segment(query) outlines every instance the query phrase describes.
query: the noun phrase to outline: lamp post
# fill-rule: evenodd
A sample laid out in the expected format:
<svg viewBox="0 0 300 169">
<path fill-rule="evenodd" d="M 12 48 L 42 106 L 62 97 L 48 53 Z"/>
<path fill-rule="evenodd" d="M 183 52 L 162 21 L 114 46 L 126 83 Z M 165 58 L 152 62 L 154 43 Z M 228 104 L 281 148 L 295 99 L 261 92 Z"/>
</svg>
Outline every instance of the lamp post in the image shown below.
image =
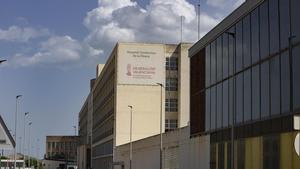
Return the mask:
<svg viewBox="0 0 300 169">
<path fill-rule="evenodd" d="M 30 153 L 31 147 L 30 149 L 31 144 L 30 146 L 31 142 L 30 144 L 31 140 L 30 135 L 30 131 L 32 123 L 33 122 L 29 122 L 28 125 L 28 158 L 29 162 L 28 165 L 31 169 L 31 158 Z"/>
<path fill-rule="evenodd" d="M 161 87 L 161 94 L 160 98 L 161 96 L 160 103 L 160 169 L 162 169 L 162 158 L 163 146 L 162 131 L 162 117 L 163 119 L 162 114 L 162 93 L 164 86 L 162 83 L 155 83 Z"/>
<path fill-rule="evenodd" d="M 77 134 L 76 125 L 73 126 L 75 133 L 75 137 Z"/>
<path fill-rule="evenodd" d="M 200 40 L 200 6 L 201 8 L 200 4 L 200 0 L 199 0 L 199 4 L 197 5 L 198 9 L 198 40 Z"/>
<path fill-rule="evenodd" d="M 16 169 L 16 154 L 17 140 L 17 119 L 18 105 L 18 101 L 20 97 L 21 99 L 22 95 L 17 95 L 16 98 L 16 104 L 15 119 L 15 133 L 14 137 L 16 142 L 14 149 L 14 169 Z"/>
<path fill-rule="evenodd" d="M 128 106 L 130 109 L 130 158 L 129 169 L 132 169 L 132 112 L 133 106 L 129 105 Z"/>
<path fill-rule="evenodd" d="M 26 116 L 29 115 L 29 112 L 25 112 L 24 115 L 24 126 L 23 130 L 24 128 L 23 135 L 23 161 L 24 159 L 23 164 L 23 168 L 25 168 L 25 162 L 26 158 L 25 153 L 25 149 L 26 135 L 26 129 L 25 131 L 26 125 L 25 127 L 26 121 Z"/>
<path fill-rule="evenodd" d="M 234 136 L 235 120 L 235 110 L 236 112 L 235 104 L 236 100 L 235 91 L 235 75 L 233 77 L 233 110 L 232 115 L 231 132 L 231 168 L 234 169 Z M 235 69 L 236 63 L 235 65 L 236 53 L 236 34 L 233 32 L 224 32 L 229 35 L 234 39 L 233 52 L 233 73 L 235 74 Z"/>
<path fill-rule="evenodd" d="M 0 64 L 7 61 L 8 60 L 0 60 Z"/>
</svg>

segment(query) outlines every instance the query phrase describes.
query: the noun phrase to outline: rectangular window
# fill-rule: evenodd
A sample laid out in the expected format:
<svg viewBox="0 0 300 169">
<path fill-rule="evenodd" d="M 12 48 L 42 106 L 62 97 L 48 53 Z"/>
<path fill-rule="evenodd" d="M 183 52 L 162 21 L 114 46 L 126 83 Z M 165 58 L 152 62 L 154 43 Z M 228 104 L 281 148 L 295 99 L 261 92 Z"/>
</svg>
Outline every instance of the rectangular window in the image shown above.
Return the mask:
<svg viewBox="0 0 300 169">
<path fill-rule="evenodd" d="M 241 21 L 236 24 L 236 38 L 235 36 L 236 40 L 236 71 L 238 72 L 242 70 L 243 68 L 243 26 L 242 21 Z"/>
<path fill-rule="evenodd" d="M 210 76 L 211 78 L 210 69 L 210 64 L 211 60 L 210 53 L 210 45 L 208 45 L 207 47 L 206 45 L 205 52 L 206 50 L 205 57 L 205 76 L 206 86 L 207 88 L 210 84 Z"/>
<path fill-rule="evenodd" d="M 178 126 L 178 121 L 175 119 L 166 119 L 165 122 L 165 131 L 171 131 L 177 128 Z"/>
<path fill-rule="evenodd" d="M 290 28 L 290 20 L 289 11 L 290 13 L 289 6 L 289 1 L 285 0 L 279 0 L 280 20 L 280 45 L 281 49 L 287 48 L 288 46 L 288 39 L 290 35 L 289 36 Z"/>
<path fill-rule="evenodd" d="M 229 84 L 228 80 L 227 80 L 223 82 L 223 104 L 222 102 L 223 108 L 222 107 L 223 112 L 223 127 L 228 127 L 229 110 Z"/>
<path fill-rule="evenodd" d="M 215 41 L 211 43 L 211 49 L 210 47 L 211 51 L 211 85 L 215 83 L 216 83 L 217 65 L 216 50 L 216 43 Z"/>
<path fill-rule="evenodd" d="M 205 125 L 206 131 L 209 131 L 210 129 L 210 89 L 207 89 L 206 92 L 206 104 L 205 109 L 206 107 L 205 120 Z"/>
<path fill-rule="evenodd" d="M 165 102 L 165 111 L 170 112 L 177 112 L 178 110 L 178 100 L 176 99 L 166 99 Z"/>
<path fill-rule="evenodd" d="M 252 68 L 252 120 L 256 120 L 260 119 L 260 69 L 259 65 Z"/>
<path fill-rule="evenodd" d="M 176 57 L 167 57 L 166 60 L 166 70 L 178 70 L 178 58 Z"/>
<path fill-rule="evenodd" d="M 293 88 L 293 92 L 294 96 L 293 97 L 294 107 L 294 111 L 300 111 L 300 78 L 300 45 L 298 45 L 298 46 L 294 48 L 292 53 L 293 57 Z"/>
<path fill-rule="evenodd" d="M 217 91 L 216 93 L 216 88 L 215 86 L 211 88 L 211 130 L 217 129 L 216 128 L 216 110 L 217 112 L 216 107 L 217 107 L 216 102 L 216 97 Z"/>
<path fill-rule="evenodd" d="M 279 169 L 280 167 L 280 137 L 277 135 L 266 135 L 268 136 L 263 136 L 263 168 L 266 169 Z"/>
<path fill-rule="evenodd" d="M 229 122 L 230 126 L 232 124 L 232 120 L 234 109 L 234 88 L 235 90 L 234 85 L 234 83 L 233 78 L 230 78 L 229 81 Z"/>
<path fill-rule="evenodd" d="M 217 128 L 221 128 L 222 126 L 222 83 L 221 83 L 217 85 Z"/>
<path fill-rule="evenodd" d="M 177 91 L 178 89 L 178 79 L 176 78 L 166 78 L 166 90 L 169 91 Z"/>
<path fill-rule="evenodd" d="M 229 55 L 228 51 L 229 53 L 228 47 L 229 49 L 228 41 L 228 37 L 229 35 L 225 33 L 224 35 L 223 33 L 223 79 L 228 77 L 229 73 L 229 68 L 228 70 L 229 66 L 228 68 L 229 64 L 229 58 L 228 53 Z"/>
<path fill-rule="evenodd" d="M 282 53 L 280 58 L 281 62 L 280 65 L 281 63 L 281 112 L 284 113 L 289 113 L 290 111 L 290 73 L 289 56 L 288 52 L 283 52 L 285 53 Z"/>
<path fill-rule="evenodd" d="M 268 12 L 268 1 L 264 1 L 260 6 L 260 40 L 260 55 L 261 59 L 263 59 L 269 56 L 269 29 Z"/>
<path fill-rule="evenodd" d="M 251 47 L 252 59 L 252 63 L 254 63 L 258 62 L 260 58 L 259 53 L 259 11 L 258 9 L 260 8 L 256 8 L 251 14 Z"/>
<path fill-rule="evenodd" d="M 261 64 L 261 116 L 262 118 L 269 117 L 270 112 L 269 109 L 270 97 L 269 80 L 269 62 L 265 62 Z"/>
<path fill-rule="evenodd" d="M 222 36 L 220 36 L 217 40 L 217 82 L 221 81 L 222 79 L 222 60 L 223 62 L 222 53 Z"/>
<path fill-rule="evenodd" d="M 228 50 L 229 54 L 229 75 L 233 75 L 234 73 L 234 62 L 235 50 L 234 52 L 235 44 L 235 38 L 231 35 L 228 36 L 229 43 L 228 48 L 229 46 L 229 52 Z M 235 27 L 232 27 L 232 28 L 228 30 L 228 32 L 235 33 Z"/>
<path fill-rule="evenodd" d="M 236 80 L 236 122 L 239 123 L 243 122 L 243 73 L 241 73 L 237 75 Z"/>
<path fill-rule="evenodd" d="M 251 37 L 250 22 L 250 15 L 246 16 L 243 20 L 243 61 L 244 67 L 246 67 L 250 66 L 251 62 L 251 39 L 250 41 Z"/>
<path fill-rule="evenodd" d="M 244 121 L 250 121 L 251 119 L 251 115 L 252 117 L 251 112 L 252 112 L 251 109 L 251 70 L 248 70 L 244 72 Z"/>
<path fill-rule="evenodd" d="M 279 61 L 280 63 L 279 56 L 275 56 L 277 57 L 272 58 L 270 62 L 270 85 L 271 93 L 270 91 L 271 97 L 270 96 L 271 101 L 271 115 L 275 115 L 280 114 L 280 77 L 280 68 Z"/>
<path fill-rule="evenodd" d="M 299 19 L 300 13 L 299 8 L 300 10 L 300 1 L 298 0 L 291 0 L 291 20 L 292 35 L 295 36 L 294 40 L 295 42 L 299 42 L 300 40 L 300 24 Z"/>
<path fill-rule="evenodd" d="M 279 13 L 278 4 L 278 0 L 269 0 L 269 16 L 270 32 L 270 53 L 273 54 L 279 51 Z"/>
</svg>

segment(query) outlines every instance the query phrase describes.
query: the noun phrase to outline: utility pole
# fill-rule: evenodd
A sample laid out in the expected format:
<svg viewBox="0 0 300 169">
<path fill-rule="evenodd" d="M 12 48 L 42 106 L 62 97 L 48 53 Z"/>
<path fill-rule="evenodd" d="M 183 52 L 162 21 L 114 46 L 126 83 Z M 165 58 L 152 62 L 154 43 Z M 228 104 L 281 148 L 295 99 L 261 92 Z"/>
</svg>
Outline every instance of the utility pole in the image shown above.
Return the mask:
<svg viewBox="0 0 300 169">
<path fill-rule="evenodd" d="M 130 164 L 129 169 L 132 169 L 132 112 L 133 106 L 129 105 L 128 106 L 130 109 L 130 162 L 129 166 Z"/>
<path fill-rule="evenodd" d="M 25 167 L 26 163 L 25 165 L 26 161 L 25 163 L 26 159 L 25 150 L 26 134 L 26 128 L 25 130 L 26 126 L 26 116 L 29 115 L 29 112 L 25 112 L 24 115 L 24 127 L 23 125 L 24 129 L 23 133 L 24 131 L 23 136 L 23 161 L 24 159 L 23 164 L 23 168 L 25 168 Z"/>
<path fill-rule="evenodd" d="M 158 84 L 161 88 L 161 89 L 160 93 L 161 91 L 160 95 L 161 94 L 160 98 L 161 96 L 160 101 L 160 169 L 164 168 L 163 167 L 162 162 L 163 146 L 163 139 L 162 132 L 163 134 L 162 127 L 162 117 L 163 119 L 162 110 L 162 103 L 163 99 L 162 98 L 164 85 L 161 83 L 157 83 L 157 86 Z"/>
<path fill-rule="evenodd" d="M 17 153 L 16 155 L 17 141 L 17 116 L 18 112 L 17 114 L 18 110 L 18 100 L 21 96 L 22 98 L 22 95 L 17 95 L 16 98 L 16 104 L 15 119 L 15 135 L 14 136 L 15 140 L 14 155 L 14 169 L 16 169 L 16 159 Z"/>
<path fill-rule="evenodd" d="M 199 4 L 197 5 L 198 7 L 198 39 L 199 41 L 201 37 L 200 36 L 200 6 L 201 8 L 200 4 L 200 0 L 199 0 Z"/>
</svg>

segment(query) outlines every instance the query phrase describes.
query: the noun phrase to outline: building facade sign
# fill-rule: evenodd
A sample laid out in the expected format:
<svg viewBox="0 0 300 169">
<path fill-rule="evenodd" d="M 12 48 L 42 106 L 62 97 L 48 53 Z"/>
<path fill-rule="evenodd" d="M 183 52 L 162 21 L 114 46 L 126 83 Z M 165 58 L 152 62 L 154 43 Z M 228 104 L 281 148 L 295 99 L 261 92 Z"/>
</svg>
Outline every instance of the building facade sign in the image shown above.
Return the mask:
<svg viewBox="0 0 300 169">
<path fill-rule="evenodd" d="M 164 55 L 164 48 L 160 46 L 153 45 L 139 45 L 130 44 L 126 45 L 121 45 L 119 49 L 118 68 L 118 84 L 127 84 L 150 85 L 156 85 L 156 83 L 163 83 L 163 76 L 165 72 L 164 69 L 165 62 Z"/>
</svg>

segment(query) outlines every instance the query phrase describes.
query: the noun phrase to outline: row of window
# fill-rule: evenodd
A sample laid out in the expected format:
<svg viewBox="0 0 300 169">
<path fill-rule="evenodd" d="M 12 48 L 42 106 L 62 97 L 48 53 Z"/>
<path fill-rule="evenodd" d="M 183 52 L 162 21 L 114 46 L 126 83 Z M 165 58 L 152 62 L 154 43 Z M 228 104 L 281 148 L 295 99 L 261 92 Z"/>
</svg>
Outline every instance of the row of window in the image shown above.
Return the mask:
<svg viewBox="0 0 300 169">
<path fill-rule="evenodd" d="M 165 99 L 165 111 L 168 112 L 177 112 L 178 110 L 178 99 Z"/>
<path fill-rule="evenodd" d="M 165 119 L 165 131 L 170 131 L 176 129 L 178 126 L 178 120 L 176 119 Z"/>
<path fill-rule="evenodd" d="M 178 89 L 178 79 L 176 78 L 166 78 L 166 86 L 165 87 L 166 91 L 177 91 Z"/>
<path fill-rule="evenodd" d="M 77 145 L 77 143 L 75 142 L 48 142 L 48 147 L 49 151 L 51 149 L 76 149 Z"/>
<path fill-rule="evenodd" d="M 166 70 L 178 70 L 178 58 L 176 57 L 167 57 L 166 60 Z"/>
<path fill-rule="evenodd" d="M 258 62 L 263 59 L 265 59 L 271 55 L 275 54 L 281 50 L 289 48 L 289 38 L 295 36 L 292 42 L 299 42 L 300 38 L 300 24 L 298 19 L 297 21 L 298 14 L 297 14 L 300 7 L 300 2 L 297 0 L 291 0 L 291 12 L 289 8 L 289 0 L 266 0 L 266 1 L 241 20 L 234 26 L 222 35 L 212 42 L 206 47 L 206 75 L 206 87 L 213 85 L 222 80 Z M 289 34 L 291 28 L 293 34 Z M 291 16 L 291 25 L 289 22 Z"/>
<path fill-rule="evenodd" d="M 299 28 L 299 21 L 295 21 L 289 24 L 290 11 L 292 16 L 296 8 L 292 7 L 292 13 L 289 9 L 289 6 L 283 3 L 288 1 L 284 0 L 266 0 L 258 7 L 239 22 L 229 31 L 234 32 L 235 37 L 225 33 L 216 40 L 206 47 L 205 57 L 206 61 L 205 73 L 206 77 L 205 82 L 206 86 L 205 95 L 205 130 L 208 131 L 228 127 L 232 120 L 232 114 L 235 113 L 234 122 L 240 124 L 247 122 L 267 119 L 273 117 L 300 111 L 300 56 L 300 50 L 298 33 L 294 28 L 292 33 L 296 36 L 289 44 L 289 31 L 290 27 Z M 300 3 L 292 0 L 290 2 L 296 5 L 300 8 Z M 236 56 L 234 59 L 234 48 L 236 48 Z"/>
<path fill-rule="evenodd" d="M 300 168 L 300 159 L 295 152 L 294 147 L 294 140 L 296 133 L 290 132 L 292 133 L 287 133 L 270 135 L 266 135 L 262 137 L 255 137 L 237 140 L 234 142 L 235 146 L 234 151 L 234 160 L 235 168 L 242 169 L 246 168 L 265 169 L 293 168 Z M 211 144 L 210 151 L 211 160 L 210 165 L 211 169 L 227 168 L 231 168 L 231 142 L 220 142 Z"/>
</svg>

